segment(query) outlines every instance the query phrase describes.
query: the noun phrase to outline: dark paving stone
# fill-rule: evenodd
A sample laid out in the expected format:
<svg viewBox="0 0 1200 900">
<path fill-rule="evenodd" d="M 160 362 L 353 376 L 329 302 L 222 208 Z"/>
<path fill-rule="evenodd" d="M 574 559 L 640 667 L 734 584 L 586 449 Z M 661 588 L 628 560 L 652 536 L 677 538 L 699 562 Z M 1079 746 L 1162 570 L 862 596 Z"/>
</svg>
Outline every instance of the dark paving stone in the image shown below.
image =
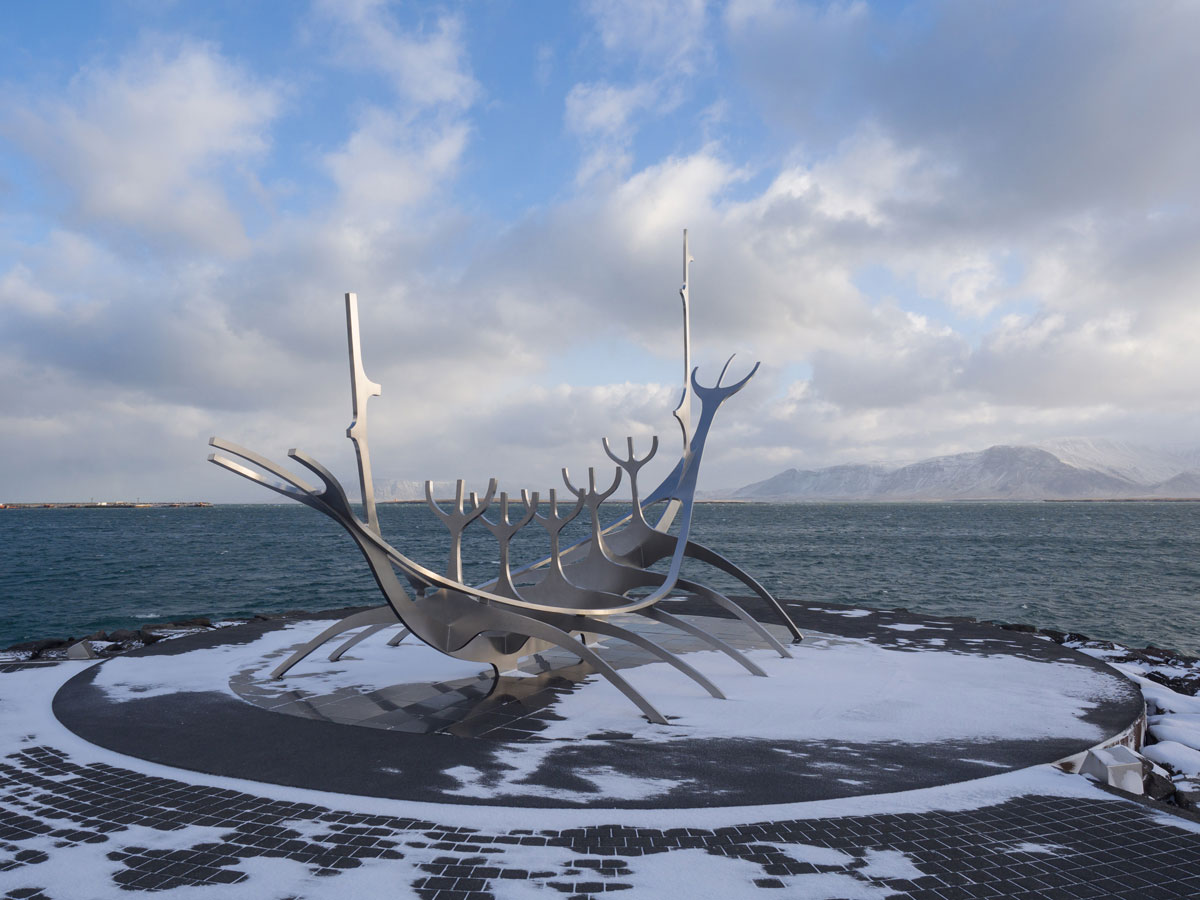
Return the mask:
<svg viewBox="0 0 1200 900">
<path fill-rule="evenodd" d="M 643 857 L 691 848 L 757 865 L 759 873 L 746 890 L 781 891 L 794 877 L 831 872 L 917 900 L 957 897 L 1121 898 L 1196 897 L 1200 886 L 1200 836 L 1172 825 L 1163 810 L 1118 798 L 1078 799 L 1029 795 L 975 810 L 761 822 L 717 828 L 657 829 L 610 824 L 524 834 L 442 826 L 409 818 L 364 815 L 306 804 L 286 804 L 236 791 L 218 791 L 167 779 L 151 779 L 153 785 L 133 799 L 124 794 L 125 785 L 146 783 L 146 777 L 107 766 L 75 766 L 48 748 L 32 748 L 3 760 L 15 783 L 38 783 L 37 803 L 27 795 L 5 794 L 0 805 L 7 819 L 24 823 L 19 833 L 0 844 L 0 871 L 29 871 L 25 886 L 5 895 L 16 900 L 40 897 L 38 866 L 54 864 L 53 854 L 28 846 L 52 834 L 62 847 L 101 840 L 116 868 L 109 889 L 97 888 L 97 896 L 244 881 L 243 862 L 260 856 L 292 859 L 331 883 L 334 892 L 339 874 L 383 858 L 402 858 L 443 843 L 450 849 L 421 865 L 410 887 L 420 896 L 492 896 L 495 882 L 529 879 L 566 896 L 591 896 L 628 889 Z M 874 878 L 866 873 L 867 851 L 897 850 L 922 874 L 911 880 Z M 186 830 L 216 797 L 219 806 L 218 823 L 221 839 L 188 842 Z M 148 849 L 123 837 L 132 827 L 178 832 L 180 844 L 172 849 Z M 520 864 L 523 842 L 562 850 L 559 867 L 530 870 Z M 825 866 L 791 858 L 787 848 L 794 843 L 840 851 L 849 861 Z M 77 817 L 112 826 L 106 830 L 54 826 L 69 807 Z M 71 776 L 47 783 L 47 773 L 70 766 Z M 1033 853 L 1016 849 L 1030 841 L 1051 852 Z"/>
<path fill-rule="evenodd" d="M 358 724 L 278 713 L 222 693 L 182 693 L 116 701 L 94 686 L 95 666 L 69 681 L 55 697 L 54 711 L 60 721 L 85 739 L 125 754 L 198 771 L 284 785 L 441 803 L 611 807 L 615 804 L 577 773 L 598 767 L 675 784 L 668 792 L 616 804 L 629 808 L 755 805 L 891 792 L 977 778 L 997 771 L 966 761 L 983 757 L 1013 769 L 1053 761 L 1086 749 L 1090 741 L 1064 738 L 1035 741 L 948 741 L 935 744 L 868 743 L 853 745 L 838 741 L 719 739 L 656 743 L 618 738 L 552 746 L 539 767 L 524 779 L 531 791 L 508 785 L 504 796 L 480 799 L 458 795 L 459 781 L 448 773 L 459 766 L 499 778 L 512 744 L 540 740 L 557 696 L 592 674 L 590 667 L 575 663 L 532 678 L 499 678 L 489 693 L 459 682 L 425 686 L 437 696 L 405 708 L 357 719 Z M 1112 680 L 1114 695 L 1084 716 L 1105 734 L 1117 734 L 1140 716 L 1144 704 L 1135 686 L 1095 659 L 1032 635 L 971 622 L 876 611 L 849 618 L 831 606 L 793 606 L 802 622 L 829 632 L 867 639 L 888 649 L 972 655 L 1006 654 L 1044 662 L 1068 662 L 1100 672 Z M 231 642 L 246 643 L 287 621 L 257 622 L 162 642 L 135 652 L 139 655 L 180 655 Z M 843 760 L 853 769 L 852 784 L 804 765 L 780 766 L 781 751 Z M 417 724 L 396 730 L 364 726 L 389 715 Z M 332 708 L 351 710 L 372 702 L 363 695 L 330 703 Z M 636 649 L 605 654 L 631 663 L 647 661 Z M 672 612 L 693 613 L 705 608 L 686 602 L 672 605 Z M 728 619 L 713 618 L 714 628 L 744 628 Z M 889 626 L 923 624 L 921 631 L 896 631 Z M 555 799 L 554 792 L 573 792 L 571 799 Z"/>
</svg>

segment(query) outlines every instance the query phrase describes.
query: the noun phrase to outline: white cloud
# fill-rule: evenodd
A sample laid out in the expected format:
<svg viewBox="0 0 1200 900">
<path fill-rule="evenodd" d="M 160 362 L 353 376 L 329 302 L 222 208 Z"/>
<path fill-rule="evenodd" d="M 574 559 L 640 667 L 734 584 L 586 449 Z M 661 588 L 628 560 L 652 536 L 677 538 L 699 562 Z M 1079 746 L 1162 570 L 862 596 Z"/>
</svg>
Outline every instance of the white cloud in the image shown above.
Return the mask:
<svg viewBox="0 0 1200 900">
<path fill-rule="evenodd" d="M 862 4 L 732 3 L 719 24 L 699 6 L 589 5 L 602 60 L 585 66 L 581 48 L 554 57 L 546 94 L 565 98 L 564 119 L 529 133 L 530 142 L 570 135 L 581 149 L 576 184 L 549 184 L 527 211 L 492 220 L 463 182 L 485 114 L 468 54 L 472 11 L 401 26 L 401 11 L 376 3 L 320 6 L 310 22 L 313 44 L 384 89 L 351 107 L 349 134 L 320 131 L 290 212 L 264 212 L 249 238 L 243 220 L 252 190 L 272 194 L 271 152 L 280 115 L 303 115 L 303 83 L 284 90 L 211 45 L 149 37 L 119 63 L 88 66 L 59 94 L 21 94 L 4 126 L 22 152 L 49 172 L 39 228 L 0 228 L 0 452 L 34 495 L 80 496 L 90 476 L 143 496 L 188 483 L 210 498 L 262 497 L 201 464 L 209 430 L 278 455 L 295 443 L 346 472 L 351 463 L 340 292 L 360 293 L 367 369 L 385 392 L 372 406 L 373 455 L 382 478 L 504 477 L 517 486 L 550 486 L 563 463 L 580 470 L 602 461 L 598 438 L 657 434 L 673 448 L 679 341 L 680 228 L 691 231 L 694 358 L 705 380 L 735 350 L 735 369 L 762 358 L 763 371 L 720 415 L 704 467 L 707 488 L 755 481 L 789 465 L 909 458 L 1074 433 L 1200 438 L 1195 298 L 1200 287 L 1200 173 L 1185 157 L 1200 133 L 1188 93 L 1200 27 L 1185 9 L 1009 10 L 978 26 L 954 6 L 930 5 L 925 29 Z M 641 128 L 669 111 L 700 125 L 653 155 L 638 143 Z M 689 94 L 717 58 L 708 47 L 731 51 L 738 64 L 719 73 L 731 92 Z M 761 113 L 760 130 L 730 132 Z"/>
<path fill-rule="evenodd" d="M 333 25 L 332 43 L 342 64 L 354 67 L 368 68 L 386 75 L 398 96 L 418 109 L 437 107 L 461 111 L 469 107 L 478 97 L 481 88 L 470 72 L 461 35 L 462 25 L 459 17 L 440 15 L 431 28 L 408 32 L 397 23 L 383 0 L 320 0 L 315 4 L 316 22 L 312 27 L 323 43 L 329 39 L 328 26 Z"/>
<path fill-rule="evenodd" d="M 93 225 L 131 229 L 138 239 L 153 244 L 175 241 L 227 254 L 245 252 L 247 242 L 239 213 L 230 198 L 226 180 L 238 181 L 238 168 L 260 158 L 268 148 L 267 128 L 279 109 L 279 91 L 255 80 L 211 46 L 184 41 L 148 41 L 114 68 L 94 66 L 81 70 L 64 99 L 21 105 L 3 124 L 10 138 L 22 145 L 70 191 L 70 205 L 80 221 Z"/>
<path fill-rule="evenodd" d="M 707 3 L 703 0 L 589 0 L 586 6 L 603 45 L 608 52 L 618 55 L 632 54 L 643 66 L 689 74 L 708 57 L 710 50 L 704 39 L 707 22 Z"/>
<path fill-rule="evenodd" d="M 637 76 L 624 87 L 609 81 L 581 82 L 573 85 L 566 98 L 564 119 L 567 129 L 580 140 L 584 155 L 576 175 L 576 184 L 585 185 L 597 178 L 610 182 L 628 175 L 632 159 L 631 149 L 643 118 L 668 113 L 680 105 L 688 93 L 687 79 L 711 60 L 711 45 L 706 41 L 707 11 L 705 0 L 590 0 L 586 8 L 608 60 L 634 59 Z"/>
<path fill-rule="evenodd" d="M 371 108 L 365 111 L 359 126 L 343 146 L 326 157 L 326 164 L 337 187 L 340 207 L 350 219 L 386 227 L 408 208 L 427 199 L 455 172 L 468 138 L 468 125 L 458 120 L 427 126 L 417 126 L 399 119 L 378 108 Z"/>
<path fill-rule="evenodd" d="M 619 88 L 609 84 L 598 83 L 594 84 L 576 84 L 569 93 L 566 100 L 566 124 L 570 130 L 581 136 L 600 135 L 610 137 L 625 136 L 629 131 L 631 119 L 635 113 L 649 106 L 655 98 L 655 92 L 649 85 L 641 84 L 626 88 Z"/>
</svg>

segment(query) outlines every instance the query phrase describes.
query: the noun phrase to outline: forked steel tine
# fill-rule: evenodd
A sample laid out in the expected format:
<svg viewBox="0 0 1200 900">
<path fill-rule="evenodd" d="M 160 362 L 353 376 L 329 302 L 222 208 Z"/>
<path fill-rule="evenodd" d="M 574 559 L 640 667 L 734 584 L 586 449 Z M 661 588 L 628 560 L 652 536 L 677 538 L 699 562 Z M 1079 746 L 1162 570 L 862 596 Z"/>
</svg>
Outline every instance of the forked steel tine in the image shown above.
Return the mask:
<svg viewBox="0 0 1200 900">
<path fill-rule="evenodd" d="M 534 511 L 533 518 L 547 530 L 557 534 L 568 523 L 575 518 L 583 507 L 585 495 L 579 495 L 574 507 L 566 516 L 560 516 L 557 507 L 557 490 L 552 487 L 549 491 L 549 510 L 546 517 Z"/>
<path fill-rule="evenodd" d="M 612 450 L 607 437 L 602 437 L 602 447 L 611 460 L 621 466 L 630 460 L 623 460 L 615 455 Z M 630 459 L 632 459 L 632 438 L 629 438 L 630 442 Z"/>
<path fill-rule="evenodd" d="M 270 482 L 260 474 L 232 460 L 227 459 L 216 454 L 210 454 L 207 460 L 217 465 L 269 489 L 314 508 L 318 508 L 318 494 L 301 491 L 291 485 L 279 482 Z"/>
<path fill-rule="evenodd" d="M 464 514 L 464 527 L 480 517 L 489 506 L 495 494 L 496 489 L 498 485 L 498 480 L 494 477 L 489 480 L 488 487 L 481 502 L 478 495 L 475 491 L 470 492 L 470 500 L 472 505 L 472 509 Z"/>
<path fill-rule="evenodd" d="M 522 528 L 531 521 L 537 508 L 538 504 L 539 495 L 537 491 L 533 492 L 531 503 L 527 498 L 525 491 L 522 491 L 522 499 L 526 507 L 525 512 L 515 527 Z"/>
<path fill-rule="evenodd" d="M 503 528 L 509 526 L 508 515 L 508 496 L 507 492 L 501 492 L 499 498 L 499 520 L 494 522 L 481 514 L 479 518 L 483 522 L 485 526 L 495 534 L 497 529 Z"/>
<path fill-rule="evenodd" d="M 576 517 L 584 506 L 585 498 L 580 497 L 577 501 L 574 507 L 565 517 L 561 517 L 561 520 L 564 526 Z"/>
<path fill-rule="evenodd" d="M 450 514 L 444 511 L 433 497 L 431 480 L 426 480 L 424 484 L 426 502 L 433 512 L 443 519 L 447 519 Z"/>
<path fill-rule="evenodd" d="M 465 483 L 463 479 L 457 479 L 454 507 L 448 512 L 441 507 L 432 496 L 432 481 L 425 481 L 425 490 L 427 505 L 450 527 L 468 524 L 480 515 L 487 509 L 495 493 L 498 482 L 496 478 L 491 478 L 482 501 L 474 491 L 469 493 L 469 500 L 472 506 L 470 510 L 465 509 L 464 500 Z"/>
<path fill-rule="evenodd" d="M 303 492 L 315 496 L 319 495 L 318 490 L 285 470 L 281 466 L 253 451 L 227 440 L 212 436 L 208 443 L 212 446 L 233 454 L 251 463 L 272 474 Z"/>
<path fill-rule="evenodd" d="M 588 487 L 586 491 L 575 487 L 570 480 L 568 470 L 565 466 L 562 470 L 562 475 L 567 488 L 571 493 L 585 502 L 589 506 L 593 504 L 598 505 L 614 493 L 620 485 L 623 470 L 619 467 L 615 469 L 615 476 L 610 488 L 600 493 L 596 488 L 595 467 L 589 467 L 588 473 Z"/>
<path fill-rule="evenodd" d="M 638 459 L 635 454 L 632 435 L 627 437 L 628 457 L 623 459 L 614 454 L 608 441 L 607 437 L 602 438 L 602 446 L 611 460 L 619 466 L 632 474 L 651 460 L 656 454 L 658 447 L 658 436 L 653 434 L 649 453 L 645 457 Z"/>
<path fill-rule="evenodd" d="M 314 458 L 296 448 L 292 448 L 287 452 L 289 457 L 303 465 L 319 477 L 325 488 L 320 496 L 320 500 L 332 509 L 342 513 L 348 517 L 357 521 L 343 487 L 334 475 L 323 465 Z"/>
<path fill-rule="evenodd" d="M 570 480 L 568 469 L 567 467 L 562 467 L 561 472 L 564 483 L 567 489 L 576 497 L 583 497 L 586 493 L 583 489 L 575 487 Z"/>
<path fill-rule="evenodd" d="M 691 381 L 694 391 L 703 398 L 715 399 L 721 401 L 739 392 L 754 375 L 760 367 L 761 363 L 756 362 L 750 372 L 737 383 L 727 386 L 721 386 L 721 380 L 726 372 L 724 368 L 716 386 L 710 387 L 702 386 L 697 379 L 698 366 L 692 370 Z M 730 356 L 730 361 L 726 363 L 726 369 L 734 357 Z"/>
<path fill-rule="evenodd" d="M 470 492 L 470 501 L 475 506 L 470 515 L 470 521 L 478 520 L 486 525 L 492 534 L 498 534 L 498 529 L 509 528 L 512 524 L 509 520 L 509 491 L 500 491 L 500 517 L 498 522 L 493 522 L 483 513 L 492 504 L 492 495 L 496 489 L 498 482 L 493 478 L 487 485 L 487 491 L 481 504 L 478 495 L 474 491 Z"/>
<path fill-rule="evenodd" d="M 736 354 L 731 354 L 723 366 L 717 381 L 717 387 L 720 387 L 726 373 Z"/>
<path fill-rule="evenodd" d="M 599 502 L 603 502 L 617 490 L 621 482 L 623 473 L 622 468 L 618 467 L 615 470 L 614 479 L 610 487 L 606 490 L 598 494 L 599 498 Z M 589 469 L 589 474 L 592 481 L 592 488 L 594 492 L 594 469 Z"/>
</svg>

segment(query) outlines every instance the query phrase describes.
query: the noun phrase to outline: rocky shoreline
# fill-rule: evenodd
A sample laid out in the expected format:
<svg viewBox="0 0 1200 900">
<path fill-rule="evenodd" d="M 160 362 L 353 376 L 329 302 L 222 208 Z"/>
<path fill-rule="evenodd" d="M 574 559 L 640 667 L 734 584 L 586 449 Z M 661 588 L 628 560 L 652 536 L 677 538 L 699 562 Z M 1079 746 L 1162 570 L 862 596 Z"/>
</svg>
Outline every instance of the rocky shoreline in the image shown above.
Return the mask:
<svg viewBox="0 0 1200 900">
<path fill-rule="evenodd" d="M 1142 792 L 1147 798 L 1200 815 L 1200 695 L 1200 659 L 1172 649 L 1150 646 L 1140 649 L 1095 639 L 1080 633 L 1043 629 L 1024 623 L 994 623 L 1001 629 L 1032 634 L 1098 658 L 1126 674 L 1140 686 L 1146 702 L 1148 728 L 1140 755 L 1143 769 Z M 326 616 L 330 613 L 295 610 L 277 614 L 259 614 L 252 617 L 212 621 L 205 616 L 145 625 L 139 628 L 96 632 L 81 638 L 47 639 L 20 642 L 0 651 L 0 664 L 51 664 L 71 658 L 104 658 L 120 655 L 150 644 L 200 632 L 242 624 L 248 621 Z"/>
<path fill-rule="evenodd" d="M 214 622 L 206 617 L 196 617 L 166 622 L 144 624 L 136 629 L 125 628 L 108 631 L 101 630 L 82 637 L 50 638 L 31 640 L 16 643 L 0 651 L 0 664 L 18 662 L 55 662 L 78 657 L 71 650 L 86 645 L 88 650 L 82 654 L 88 658 L 104 658 L 123 654 L 160 641 L 180 637 L 198 632 L 237 625 L 252 621 L 262 621 L 287 618 L 303 618 L 320 616 L 324 614 L 305 610 L 291 610 L 276 614 L 257 614 L 251 617 L 234 617 Z"/>
</svg>

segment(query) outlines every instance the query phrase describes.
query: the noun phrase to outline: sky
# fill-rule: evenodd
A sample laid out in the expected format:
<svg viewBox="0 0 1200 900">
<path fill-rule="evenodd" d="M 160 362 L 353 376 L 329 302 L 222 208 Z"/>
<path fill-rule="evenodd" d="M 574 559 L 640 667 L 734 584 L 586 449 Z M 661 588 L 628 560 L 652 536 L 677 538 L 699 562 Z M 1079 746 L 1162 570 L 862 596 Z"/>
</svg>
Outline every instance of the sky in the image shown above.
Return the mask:
<svg viewBox="0 0 1200 900">
<path fill-rule="evenodd" d="M 791 0 L 400 3 L 99 1 L 22 4 L 5 11 L 0 36 L 0 501 L 115 499 L 249 501 L 278 499 L 205 462 L 212 433 L 280 459 L 299 446 L 354 483 L 343 293 L 358 293 L 365 372 L 384 389 L 368 410 L 377 479 L 500 481 L 507 490 L 551 488 L 561 468 L 609 467 L 599 440 L 660 436 L 663 475 L 680 447 L 672 412 L 681 390 L 681 235 L 690 231 L 693 362 L 710 384 L 731 352 L 736 378 L 760 360 L 758 375 L 719 412 L 703 463 L 701 488 L 737 487 L 792 467 L 885 462 L 1075 436 L 1159 444 L 1200 444 L 1200 208 L 1200 4 L 1189 2 L 795 2 Z"/>
</svg>

